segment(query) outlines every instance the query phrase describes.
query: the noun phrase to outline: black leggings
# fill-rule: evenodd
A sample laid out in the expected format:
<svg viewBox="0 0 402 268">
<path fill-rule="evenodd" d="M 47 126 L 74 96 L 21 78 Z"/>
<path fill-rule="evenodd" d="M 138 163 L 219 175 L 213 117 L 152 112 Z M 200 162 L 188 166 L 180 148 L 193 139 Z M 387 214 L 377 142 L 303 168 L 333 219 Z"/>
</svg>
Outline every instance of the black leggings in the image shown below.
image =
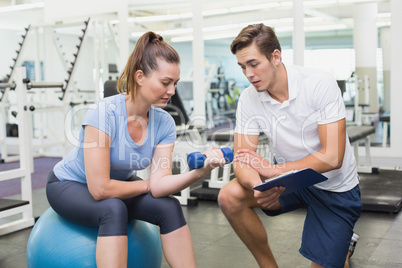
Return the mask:
<svg viewBox="0 0 402 268">
<path fill-rule="evenodd" d="M 87 184 L 73 181 L 60 181 L 52 171 L 49 175 L 46 190 L 47 197 L 50 205 L 59 215 L 73 222 L 84 225 L 91 226 L 99 226 L 98 236 L 108 236 L 127 235 L 128 220 L 133 219 L 141 220 L 160 226 L 160 234 L 166 234 L 185 226 L 186 222 L 179 201 L 173 197 L 154 198 L 150 193 L 122 200 L 117 198 L 113 198 L 97 201 L 93 198 L 88 189 Z M 133 176 L 129 180 L 137 180 L 141 178 Z"/>
</svg>

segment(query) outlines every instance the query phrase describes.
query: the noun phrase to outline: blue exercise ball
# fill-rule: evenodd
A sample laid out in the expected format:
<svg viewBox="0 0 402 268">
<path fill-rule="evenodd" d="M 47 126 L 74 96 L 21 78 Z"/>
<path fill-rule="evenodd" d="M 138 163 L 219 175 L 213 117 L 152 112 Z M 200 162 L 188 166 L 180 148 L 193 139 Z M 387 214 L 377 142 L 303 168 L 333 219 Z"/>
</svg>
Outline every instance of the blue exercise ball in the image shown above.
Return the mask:
<svg viewBox="0 0 402 268">
<path fill-rule="evenodd" d="M 96 267 L 96 243 L 98 231 L 98 227 L 90 227 L 76 224 L 65 219 L 60 216 L 51 208 L 48 208 L 35 224 L 30 235 L 27 246 L 27 264 L 28 268 L 40 268 L 49 267 L 53 268 L 70 267 Z M 127 267 L 156 267 L 160 268 L 162 260 L 162 248 L 158 229 L 155 225 L 139 220 L 131 220 L 128 229 L 128 260 Z"/>
</svg>

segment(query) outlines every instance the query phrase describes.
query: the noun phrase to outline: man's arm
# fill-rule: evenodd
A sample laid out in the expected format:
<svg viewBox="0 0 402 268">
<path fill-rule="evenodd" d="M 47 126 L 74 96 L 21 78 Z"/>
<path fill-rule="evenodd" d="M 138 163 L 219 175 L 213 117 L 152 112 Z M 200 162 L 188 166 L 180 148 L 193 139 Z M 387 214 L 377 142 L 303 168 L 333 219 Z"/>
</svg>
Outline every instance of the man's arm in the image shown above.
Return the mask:
<svg viewBox="0 0 402 268">
<path fill-rule="evenodd" d="M 283 187 L 275 187 L 263 192 L 253 190 L 253 187 L 260 184 L 265 178 L 259 174 L 261 169 L 270 169 L 276 167 L 256 153 L 259 137 L 258 135 L 245 135 L 235 133 L 235 152 L 246 150 L 252 153 L 249 158 L 250 164 L 239 161 L 236 161 L 237 157 L 236 155 L 233 164 L 236 178 L 243 187 L 254 192 L 254 196 L 259 206 L 264 209 L 271 210 L 280 210 L 282 207 L 278 200 L 284 189 Z M 253 167 L 258 165 L 259 169 Z"/>
<path fill-rule="evenodd" d="M 346 139 L 346 122 L 345 118 L 340 120 L 332 123 L 320 125 L 318 127 L 318 133 L 321 145 L 321 150 L 314 152 L 306 157 L 298 161 L 290 162 L 286 163 L 285 168 L 279 173 L 282 173 L 291 170 L 297 170 L 305 168 L 311 168 L 321 173 L 327 172 L 331 170 L 340 168 L 342 165 L 345 151 Z"/>
<path fill-rule="evenodd" d="M 321 173 L 340 168 L 342 164 L 344 156 L 346 140 L 346 119 L 342 119 L 335 122 L 318 126 L 318 135 L 320 140 L 321 148 L 318 152 L 313 152 L 309 155 L 297 161 L 283 163 L 275 165 L 261 165 L 262 161 L 262 157 L 255 153 L 255 149 L 248 148 L 239 150 L 236 159 L 241 163 L 249 165 L 259 173 L 262 177 L 267 178 L 292 170 L 298 170 L 306 168 L 311 168 Z"/>
</svg>

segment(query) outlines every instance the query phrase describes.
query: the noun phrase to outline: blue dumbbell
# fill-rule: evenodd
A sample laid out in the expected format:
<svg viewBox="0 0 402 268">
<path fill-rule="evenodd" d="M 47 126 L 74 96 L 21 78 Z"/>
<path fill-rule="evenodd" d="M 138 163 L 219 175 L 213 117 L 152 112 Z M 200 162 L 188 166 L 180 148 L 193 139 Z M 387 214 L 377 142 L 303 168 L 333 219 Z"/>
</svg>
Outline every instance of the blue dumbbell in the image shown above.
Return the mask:
<svg viewBox="0 0 402 268">
<path fill-rule="evenodd" d="M 187 160 L 190 170 L 197 169 L 198 169 L 204 166 L 204 162 L 206 158 L 206 156 L 199 152 L 193 152 L 188 155 Z M 221 150 L 224 156 L 226 163 L 229 163 L 233 161 L 234 156 L 233 152 L 230 148 L 226 147 L 225 148 L 221 148 Z"/>
</svg>

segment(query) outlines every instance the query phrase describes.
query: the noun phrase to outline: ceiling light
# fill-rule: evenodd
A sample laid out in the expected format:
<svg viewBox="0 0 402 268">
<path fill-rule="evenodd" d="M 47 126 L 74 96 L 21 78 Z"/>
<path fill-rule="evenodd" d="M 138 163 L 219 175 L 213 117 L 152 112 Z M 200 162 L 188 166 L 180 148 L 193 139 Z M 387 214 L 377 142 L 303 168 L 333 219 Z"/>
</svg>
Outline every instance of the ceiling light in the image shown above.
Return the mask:
<svg viewBox="0 0 402 268">
<path fill-rule="evenodd" d="M 293 21 L 294 19 L 289 17 L 287 18 L 279 18 L 279 23 L 293 23 Z"/>
<path fill-rule="evenodd" d="M 220 34 L 208 35 L 204 35 L 203 39 L 206 40 L 214 40 L 226 38 L 231 38 L 235 37 L 238 33 L 231 32 L 228 33 Z M 171 42 L 175 43 L 180 42 L 188 42 L 193 41 L 193 36 L 184 36 L 182 37 L 175 37 L 171 38 Z"/>
<path fill-rule="evenodd" d="M 207 35 L 205 35 L 204 39 L 207 40 L 214 40 L 226 38 L 231 38 L 236 37 L 238 33 L 227 33 L 223 34 Z"/>
<path fill-rule="evenodd" d="M 165 15 L 147 16 L 137 17 L 133 20 L 136 22 L 153 22 L 166 21 L 180 19 L 180 15 L 178 14 L 168 14 L 170 15 Z"/>
<path fill-rule="evenodd" d="M 227 14 L 229 13 L 229 9 L 224 8 L 224 9 L 207 10 L 202 12 L 203 17 L 204 16 L 208 16 L 221 15 Z"/>
<path fill-rule="evenodd" d="M 346 26 L 341 24 L 337 24 L 335 25 L 320 25 L 310 26 L 304 27 L 304 30 L 307 31 L 320 31 L 337 30 L 346 29 Z"/>
<path fill-rule="evenodd" d="M 193 28 L 177 28 L 179 29 L 166 30 L 161 32 L 160 35 L 164 36 L 175 35 L 185 34 L 189 34 L 193 32 Z"/>
<path fill-rule="evenodd" d="M 391 24 L 391 22 L 377 22 L 376 24 L 378 28 L 388 26 L 392 25 Z"/>
<path fill-rule="evenodd" d="M 390 18 L 391 17 L 391 13 L 378 13 L 377 16 L 379 18 Z"/>
<path fill-rule="evenodd" d="M 293 6 L 293 1 L 285 1 L 280 3 L 282 7 L 288 7 Z"/>
<path fill-rule="evenodd" d="M 185 19 L 192 18 L 193 17 L 193 13 L 192 12 L 188 12 L 186 13 L 182 13 L 179 15 L 181 19 Z"/>
<path fill-rule="evenodd" d="M 369 2 L 366 0 L 338 0 L 338 3 L 356 3 L 365 2 Z"/>
<path fill-rule="evenodd" d="M 306 6 L 320 6 L 325 5 L 336 4 L 337 2 L 337 0 L 312 0 L 310 1 L 303 1 L 303 5 Z"/>
<path fill-rule="evenodd" d="M 38 2 L 36 3 L 26 4 L 14 5 L 2 7 L 0 9 L 0 13 L 12 12 L 17 11 L 29 10 L 33 9 L 42 8 L 44 7 L 44 3 L 42 2 Z"/>
<path fill-rule="evenodd" d="M 186 36 L 182 37 L 175 37 L 171 38 L 171 42 L 186 42 L 191 41 L 193 40 L 193 36 Z"/>
<path fill-rule="evenodd" d="M 279 20 L 277 19 L 272 19 L 268 20 L 265 20 L 260 22 L 256 22 L 253 24 L 262 23 L 265 25 L 270 26 L 278 24 Z"/>
<path fill-rule="evenodd" d="M 305 23 L 320 22 L 326 21 L 323 19 L 325 18 L 319 17 L 305 17 L 304 20 Z"/>
<path fill-rule="evenodd" d="M 239 24 L 229 24 L 225 25 L 221 25 L 217 26 L 205 27 L 202 29 L 204 33 L 205 32 L 222 31 L 226 30 L 235 29 L 239 28 Z"/>
<path fill-rule="evenodd" d="M 131 36 L 135 38 L 139 38 L 146 32 L 132 32 L 131 35 Z"/>
<path fill-rule="evenodd" d="M 294 27 L 292 26 L 280 26 L 278 27 L 274 27 L 275 32 L 279 33 L 280 32 L 290 32 L 294 30 Z"/>
<path fill-rule="evenodd" d="M 266 9 L 271 8 L 278 7 L 280 6 L 279 3 L 275 2 L 271 2 L 273 3 L 268 3 L 252 5 L 248 5 L 233 7 L 228 10 L 231 10 L 229 11 L 234 13 L 241 12 L 249 11 Z"/>
</svg>

